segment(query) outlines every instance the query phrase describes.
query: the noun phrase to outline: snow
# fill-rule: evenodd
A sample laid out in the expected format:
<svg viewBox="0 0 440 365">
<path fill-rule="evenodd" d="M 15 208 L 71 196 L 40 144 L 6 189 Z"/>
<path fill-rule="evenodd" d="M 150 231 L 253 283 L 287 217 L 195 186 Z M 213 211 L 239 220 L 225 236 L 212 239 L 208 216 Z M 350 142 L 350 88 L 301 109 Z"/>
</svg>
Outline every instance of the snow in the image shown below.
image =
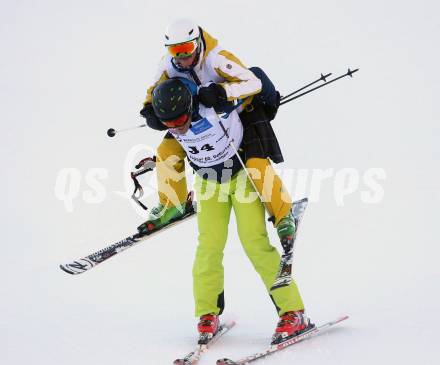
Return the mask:
<svg viewBox="0 0 440 365">
<path fill-rule="evenodd" d="M 361 69 L 358 73 L 282 107 L 274 123 L 286 160 L 280 167 L 295 198 L 314 196 L 305 214 L 298 241 L 294 272 L 310 316 L 317 324 L 347 313 L 350 319 L 327 332 L 261 362 L 268 364 L 439 364 L 437 329 L 440 323 L 438 206 L 440 202 L 439 143 L 440 132 L 438 46 L 440 31 L 438 2 L 368 1 L 263 2 L 141 1 L 40 1 L 2 2 L 0 6 L 2 136 L 0 160 L 4 170 L 1 181 L 2 271 L 0 290 L 0 362 L 10 365 L 39 364 L 167 364 L 192 349 L 195 339 L 191 271 L 197 235 L 194 219 L 162 234 L 79 276 L 68 276 L 57 266 L 95 251 L 132 233 L 145 215 L 128 200 L 132 187 L 127 179 L 131 153 L 140 158 L 145 155 L 130 149 L 139 144 L 155 148 L 163 134 L 141 129 L 108 139 L 107 128 L 127 128 L 141 123 L 138 111 L 163 50 L 161 43 L 164 26 L 175 17 L 190 15 L 247 64 L 264 68 L 282 92 L 287 93 L 330 71 L 339 76 L 349 67 Z M 225 258 L 226 316 L 239 322 L 199 363 L 212 364 L 219 357 L 239 358 L 265 348 L 277 320 L 273 306 L 239 243 L 233 218 Z M 362 191 L 371 192 L 366 175 L 373 167 L 385 173 L 385 179 L 376 179 L 384 191 L 377 203 L 364 203 Z M 79 179 L 76 184 L 56 185 L 60 170 L 66 168 Z M 71 194 L 71 212 L 57 197 Z M 355 184 L 352 194 L 339 195 L 351 183 Z M 154 205 L 155 195 L 148 195 L 147 204 Z M 276 243 L 275 233 L 269 226 L 272 242 Z M 318 183 L 315 176 L 329 176 Z M 101 183 L 97 191 L 94 178 Z"/>
</svg>

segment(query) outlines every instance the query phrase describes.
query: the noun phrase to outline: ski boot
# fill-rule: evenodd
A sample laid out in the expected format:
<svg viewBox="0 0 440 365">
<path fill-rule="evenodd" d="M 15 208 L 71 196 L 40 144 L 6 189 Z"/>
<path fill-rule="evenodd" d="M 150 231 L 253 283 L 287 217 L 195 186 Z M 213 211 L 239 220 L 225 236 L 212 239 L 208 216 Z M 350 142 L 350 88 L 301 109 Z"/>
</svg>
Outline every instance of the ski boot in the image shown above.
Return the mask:
<svg viewBox="0 0 440 365">
<path fill-rule="evenodd" d="M 287 312 L 281 315 L 274 334 L 272 337 L 271 345 L 276 345 L 280 343 L 290 339 L 296 336 L 313 328 L 315 325 L 311 323 L 308 317 L 304 313 L 304 309 L 299 311 L 295 311 Z"/>
<path fill-rule="evenodd" d="M 198 328 L 199 336 L 198 345 L 206 345 L 217 333 L 220 327 L 219 316 L 214 314 L 208 314 L 200 317 L 200 320 L 197 327 Z"/>
<path fill-rule="evenodd" d="M 188 207 L 186 203 L 173 207 L 166 207 L 160 203 L 157 207 L 152 208 L 148 217 L 147 221 L 142 224 L 137 228 L 139 233 L 143 234 L 157 230 L 165 226 L 174 221 L 178 220 L 184 216 Z"/>
<path fill-rule="evenodd" d="M 297 224 L 296 220 L 293 215 L 290 209 L 289 212 L 285 217 L 281 219 L 277 226 L 277 232 L 283 248 L 285 254 L 290 254 L 293 248 L 293 244 L 295 237 Z"/>
<path fill-rule="evenodd" d="M 283 218 L 281 220 L 277 226 L 277 232 L 280 239 L 283 250 L 283 253 L 281 257 L 280 265 L 277 276 L 271 288 L 273 290 L 289 285 L 292 281 L 292 272 L 293 252 L 293 248 L 295 240 L 296 234 L 296 230 L 298 223 L 297 219 L 293 216 L 292 211 L 288 211 L 290 212 Z"/>
</svg>

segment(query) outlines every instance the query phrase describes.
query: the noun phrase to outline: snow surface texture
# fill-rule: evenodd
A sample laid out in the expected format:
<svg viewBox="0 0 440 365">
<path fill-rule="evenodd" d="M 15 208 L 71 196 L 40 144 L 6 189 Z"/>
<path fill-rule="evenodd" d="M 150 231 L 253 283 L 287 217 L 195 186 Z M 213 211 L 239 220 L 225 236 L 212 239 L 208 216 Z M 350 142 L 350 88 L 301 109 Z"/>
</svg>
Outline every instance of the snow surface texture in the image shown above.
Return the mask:
<svg viewBox="0 0 440 365">
<path fill-rule="evenodd" d="M 142 220 L 142 212 L 126 200 L 124 161 L 131 147 L 140 143 L 156 147 L 163 134 L 143 129 L 108 139 L 106 128 L 124 128 L 141 123 L 138 112 L 163 50 L 161 43 L 166 24 L 175 17 L 191 15 L 227 48 L 238 55 L 246 65 L 263 66 L 284 95 L 326 72 L 342 75 L 348 66 L 361 68 L 352 80 L 346 79 L 282 107 L 274 124 L 287 161 L 280 168 L 333 169 L 334 174 L 347 166 L 360 172 L 361 188 L 345 198 L 341 207 L 333 195 L 334 175 L 323 182 L 319 199 L 309 204 L 298 240 L 294 271 L 310 316 L 318 323 L 346 313 L 352 318 L 327 334 L 321 335 L 268 359 L 266 364 L 438 364 L 439 288 L 439 205 L 440 201 L 439 144 L 440 130 L 439 3 L 435 1 L 315 1 L 263 2 L 229 1 L 46 1 L 2 1 L 0 6 L 1 86 L 2 245 L 0 341 L 1 363 L 11 365 L 169 364 L 192 347 L 195 340 L 191 270 L 197 235 L 194 220 L 124 253 L 85 274 L 73 277 L 59 270 L 58 265 L 94 251 L 131 233 Z M 233 218 L 225 256 L 227 316 L 235 317 L 239 323 L 200 363 L 211 364 L 219 357 L 239 358 L 266 346 L 277 319 L 271 303 L 239 244 Z M 54 192 L 59 170 L 68 167 L 78 168 L 82 178 L 79 192 L 70 214 Z M 371 167 L 385 169 L 383 201 L 366 205 L 361 199 L 363 173 Z M 83 178 L 91 167 L 107 169 L 108 175 L 101 181 L 107 194 L 101 203 Z M 291 191 L 296 199 L 311 194 L 307 183 L 307 194 Z M 277 242 L 273 229 L 269 229 L 273 243 Z M 94 197 L 99 203 L 85 203 Z"/>
</svg>

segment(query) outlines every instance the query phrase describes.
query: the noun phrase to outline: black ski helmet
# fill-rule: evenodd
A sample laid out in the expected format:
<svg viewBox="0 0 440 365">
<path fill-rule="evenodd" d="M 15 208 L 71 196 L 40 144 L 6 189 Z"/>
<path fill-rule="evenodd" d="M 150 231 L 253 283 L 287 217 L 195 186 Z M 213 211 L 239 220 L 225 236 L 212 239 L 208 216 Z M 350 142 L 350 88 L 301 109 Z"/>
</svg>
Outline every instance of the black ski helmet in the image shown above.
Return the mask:
<svg viewBox="0 0 440 365">
<path fill-rule="evenodd" d="M 152 104 L 155 113 L 158 118 L 163 121 L 175 119 L 184 114 L 190 114 L 192 111 L 192 93 L 180 78 L 172 78 L 162 82 L 154 88 L 152 95 Z"/>
</svg>

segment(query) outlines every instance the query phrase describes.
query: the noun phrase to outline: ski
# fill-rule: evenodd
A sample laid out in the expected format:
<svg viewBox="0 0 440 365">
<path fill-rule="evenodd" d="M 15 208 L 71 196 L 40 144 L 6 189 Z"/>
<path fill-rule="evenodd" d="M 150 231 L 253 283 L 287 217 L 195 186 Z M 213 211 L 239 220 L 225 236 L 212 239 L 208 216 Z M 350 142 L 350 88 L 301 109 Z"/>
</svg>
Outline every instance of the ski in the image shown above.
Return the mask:
<svg viewBox="0 0 440 365">
<path fill-rule="evenodd" d="M 271 290 L 287 286 L 292 282 L 292 267 L 294 251 L 294 245 L 297 235 L 299 225 L 303 216 L 308 203 L 308 198 L 304 198 L 304 199 L 294 202 L 292 206 L 292 213 L 295 223 L 296 229 L 294 234 L 292 238 L 281 241 L 283 248 L 284 252 L 281 258 L 279 269 L 275 280 L 273 286 L 272 284 Z"/>
<path fill-rule="evenodd" d="M 233 327 L 235 326 L 235 322 L 231 321 L 220 325 L 219 331 L 217 333 L 207 344 L 203 345 L 197 345 L 197 348 L 193 351 L 187 354 L 185 357 L 177 359 L 172 363 L 175 365 L 193 365 L 197 363 L 201 357 L 203 353 L 204 353 L 227 332 Z"/>
<path fill-rule="evenodd" d="M 328 328 L 349 318 L 348 316 L 343 316 L 335 320 L 327 322 L 311 329 L 303 333 L 278 344 L 270 346 L 266 351 L 261 352 L 250 355 L 239 360 L 235 361 L 225 358 L 217 360 L 216 365 L 243 365 L 264 358 L 277 352 L 287 347 L 297 343 L 301 341 L 316 335 Z"/>
<path fill-rule="evenodd" d="M 173 221 L 168 224 L 157 229 L 141 233 L 139 232 L 106 247 L 96 252 L 72 262 L 58 266 L 68 274 L 75 275 L 80 274 L 89 270 L 108 259 L 149 238 L 154 236 L 159 233 L 185 221 L 195 216 L 196 214 L 196 203 L 188 200 L 185 214 L 178 219 Z"/>
</svg>

